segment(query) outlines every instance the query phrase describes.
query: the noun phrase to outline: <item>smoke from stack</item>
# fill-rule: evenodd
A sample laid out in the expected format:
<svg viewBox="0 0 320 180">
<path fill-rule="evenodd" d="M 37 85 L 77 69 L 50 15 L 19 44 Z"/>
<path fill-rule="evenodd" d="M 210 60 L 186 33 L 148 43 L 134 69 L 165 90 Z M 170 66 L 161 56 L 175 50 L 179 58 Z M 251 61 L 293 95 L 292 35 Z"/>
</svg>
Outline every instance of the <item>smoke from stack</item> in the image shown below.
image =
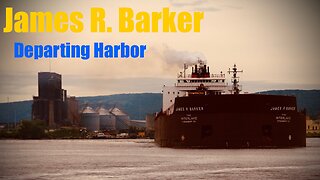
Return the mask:
<svg viewBox="0 0 320 180">
<path fill-rule="evenodd" d="M 198 58 L 206 62 L 206 59 L 204 55 L 200 52 L 180 51 L 172 48 L 167 45 L 164 45 L 160 47 L 154 47 L 150 48 L 148 53 L 151 53 L 148 55 L 151 55 L 155 60 L 160 61 L 164 63 L 164 68 L 167 70 L 172 70 L 176 73 L 177 69 L 180 70 L 183 66 L 184 63 L 189 64 L 193 64 L 198 62 Z"/>
</svg>

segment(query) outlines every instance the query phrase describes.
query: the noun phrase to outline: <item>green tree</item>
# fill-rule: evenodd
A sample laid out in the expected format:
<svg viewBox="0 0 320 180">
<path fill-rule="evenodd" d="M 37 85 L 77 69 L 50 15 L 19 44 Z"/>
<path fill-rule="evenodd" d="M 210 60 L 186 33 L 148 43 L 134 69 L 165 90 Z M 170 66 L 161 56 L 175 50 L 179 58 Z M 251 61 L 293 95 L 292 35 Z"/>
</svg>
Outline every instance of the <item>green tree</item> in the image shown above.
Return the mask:
<svg viewBox="0 0 320 180">
<path fill-rule="evenodd" d="M 18 130 L 18 137 L 24 139 L 38 139 L 45 138 L 46 136 L 45 132 L 46 126 L 44 121 L 38 120 L 34 120 L 30 121 L 26 120 L 23 120 Z"/>
</svg>

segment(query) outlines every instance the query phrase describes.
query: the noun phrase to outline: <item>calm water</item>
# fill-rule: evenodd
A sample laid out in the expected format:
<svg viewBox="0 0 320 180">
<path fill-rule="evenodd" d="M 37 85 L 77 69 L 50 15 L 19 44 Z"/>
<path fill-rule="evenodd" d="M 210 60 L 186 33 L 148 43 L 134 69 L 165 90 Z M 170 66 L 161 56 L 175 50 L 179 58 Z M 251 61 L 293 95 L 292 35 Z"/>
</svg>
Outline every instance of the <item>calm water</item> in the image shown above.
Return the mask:
<svg viewBox="0 0 320 180">
<path fill-rule="evenodd" d="M 313 179 L 320 179 L 320 138 L 315 139 L 307 139 L 307 148 L 283 149 L 246 149 L 230 150 L 198 149 L 178 149 L 160 148 L 154 145 L 153 140 L 30 140 L 26 141 L 18 140 L 0 140 L 0 179 L 82 179 L 105 179 L 109 178 L 126 179 L 217 179 Z"/>
</svg>

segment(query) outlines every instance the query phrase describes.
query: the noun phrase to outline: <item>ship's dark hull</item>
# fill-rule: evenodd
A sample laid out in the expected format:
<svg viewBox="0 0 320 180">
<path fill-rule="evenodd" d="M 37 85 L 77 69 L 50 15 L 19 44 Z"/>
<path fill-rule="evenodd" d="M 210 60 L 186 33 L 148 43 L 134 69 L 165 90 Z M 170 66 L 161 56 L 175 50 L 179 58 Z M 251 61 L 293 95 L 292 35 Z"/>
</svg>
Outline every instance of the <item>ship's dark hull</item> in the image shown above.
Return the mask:
<svg viewBox="0 0 320 180">
<path fill-rule="evenodd" d="M 156 117 L 155 124 L 155 142 L 159 145 L 163 147 L 200 148 L 276 148 L 299 147 L 305 147 L 306 143 L 305 134 L 305 114 L 297 111 L 296 98 L 292 96 L 260 95 L 258 94 L 242 94 L 240 95 L 221 95 L 203 96 L 179 97 L 175 99 L 174 112 L 170 115 L 161 113 Z"/>
</svg>

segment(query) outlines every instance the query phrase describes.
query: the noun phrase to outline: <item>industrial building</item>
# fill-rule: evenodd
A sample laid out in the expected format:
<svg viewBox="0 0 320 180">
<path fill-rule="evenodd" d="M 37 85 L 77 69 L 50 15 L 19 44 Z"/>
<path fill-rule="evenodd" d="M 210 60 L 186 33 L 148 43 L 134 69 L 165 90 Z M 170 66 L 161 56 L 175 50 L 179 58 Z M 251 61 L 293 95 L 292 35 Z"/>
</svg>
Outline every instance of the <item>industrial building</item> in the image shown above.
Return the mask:
<svg viewBox="0 0 320 180">
<path fill-rule="evenodd" d="M 130 118 L 128 115 L 118 108 L 114 107 L 114 108 L 107 109 L 103 107 L 99 107 L 95 110 L 91 107 L 87 105 L 83 108 L 83 109 L 80 114 L 81 119 L 80 120 L 80 127 L 85 128 L 90 131 L 99 131 L 97 130 L 105 131 L 124 130 L 128 130 L 130 126 L 131 123 Z M 138 126 L 142 126 L 144 125 L 140 125 Z"/>
<path fill-rule="evenodd" d="M 78 112 L 78 104 L 77 100 L 73 97 L 67 98 L 67 91 L 62 88 L 62 79 L 61 75 L 53 72 L 38 72 L 38 96 L 33 96 L 32 113 L 32 119 L 37 120 L 42 120 L 46 122 L 48 126 L 52 128 L 56 128 L 63 125 L 71 125 L 75 124 L 79 121 L 79 117 L 76 112 Z"/>
<path fill-rule="evenodd" d="M 67 109 L 68 107 L 67 112 L 68 112 L 67 117 L 68 120 L 71 125 L 75 126 L 79 126 L 80 120 L 79 107 L 79 103 L 75 96 L 69 96 L 71 97 L 67 97 Z"/>
<path fill-rule="evenodd" d="M 311 117 L 307 117 L 306 122 L 306 133 L 309 134 L 320 134 L 320 119 L 316 120 L 313 120 L 309 118 Z"/>
<path fill-rule="evenodd" d="M 130 120 L 129 123 L 130 121 L 130 126 L 133 127 L 140 129 L 145 129 L 146 127 L 146 121 L 144 120 Z"/>
</svg>

